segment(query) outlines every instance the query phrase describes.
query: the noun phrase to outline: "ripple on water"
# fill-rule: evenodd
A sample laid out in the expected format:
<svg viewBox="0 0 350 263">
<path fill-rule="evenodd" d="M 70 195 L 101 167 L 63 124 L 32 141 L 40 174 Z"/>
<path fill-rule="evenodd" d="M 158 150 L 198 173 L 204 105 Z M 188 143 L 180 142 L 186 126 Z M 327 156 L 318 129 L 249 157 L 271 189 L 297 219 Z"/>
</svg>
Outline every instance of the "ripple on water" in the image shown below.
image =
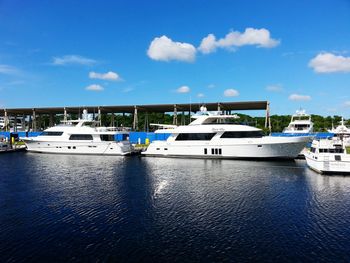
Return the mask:
<svg viewBox="0 0 350 263">
<path fill-rule="evenodd" d="M 311 260 L 316 257 L 321 261 L 347 260 L 350 256 L 350 210 L 350 177 L 325 177 L 308 170 L 304 161 L 290 162 L 259 162 L 224 160 L 202 160 L 157 158 L 80 156 L 31 154 L 3 155 L 0 162 L 3 171 L 0 175 L 0 258 L 11 261 L 31 260 L 79 261 L 83 260 L 100 261 L 184 261 L 236 261 L 269 260 L 280 261 L 290 259 L 301 261 Z"/>
</svg>

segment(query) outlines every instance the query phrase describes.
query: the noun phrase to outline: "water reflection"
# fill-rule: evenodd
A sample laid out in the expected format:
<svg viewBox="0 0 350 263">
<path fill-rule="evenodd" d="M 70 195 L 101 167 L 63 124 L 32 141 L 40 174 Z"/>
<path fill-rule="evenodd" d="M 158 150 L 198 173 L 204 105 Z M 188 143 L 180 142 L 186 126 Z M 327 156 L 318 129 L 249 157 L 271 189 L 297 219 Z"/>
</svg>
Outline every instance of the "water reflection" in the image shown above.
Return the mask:
<svg viewBox="0 0 350 263">
<path fill-rule="evenodd" d="M 185 258 L 191 261 L 218 261 L 285 260 L 292 258 L 298 261 L 313 260 L 316 254 L 321 260 L 346 258 L 349 254 L 350 234 L 348 226 L 350 222 L 350 177 L 329 177 L 316 174 L 306 167 L 305 161 L 287 162 L 259 162 L 228 160 L 215 160 L 97 156 L 81 156 L 30 154 L 5 156 L 0 162 L 5 172 L 0 177 L 0 190 L 2 194 L 0 200 L 0 253 L 6 260 L 30 257 L 34 260 L 48 259 L 62 261 L 90 260 L 119 261 L 181 261 Z M 9 165 L 20 161 L 21 165 Z"/>
</svg>

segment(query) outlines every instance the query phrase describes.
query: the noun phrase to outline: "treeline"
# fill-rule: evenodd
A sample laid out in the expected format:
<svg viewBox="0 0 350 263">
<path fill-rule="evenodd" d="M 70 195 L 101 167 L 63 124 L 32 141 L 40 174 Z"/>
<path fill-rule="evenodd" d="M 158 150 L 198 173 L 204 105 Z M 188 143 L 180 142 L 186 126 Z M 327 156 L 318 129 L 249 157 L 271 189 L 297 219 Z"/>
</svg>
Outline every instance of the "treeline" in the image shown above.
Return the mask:
<svg viewBox="0 0 350 263">
<path fill-rule="evenodd" d="M 335 127 L 339 125 L 342 117 L 337 115 L 324 117 L 319 115 L 311 115 L 311 118 L 314 125 L 314 132 L 327 132 L 327 130 L 332 128 L 332 124 Z M 291 115 L 270 115 L 271 125 L 271 132 L 282 132 L 284 128 L 288 126 L 291 120 Z M 256 122 L 256 127 L 266 130 L 265 127 L 265 117 L 252 117 L 248 115 L 239 114 L 241 120 L 246 120 L 247 124 L 250 124 L 247 122 Z M 345 124 L 349 123 L 345 120 Z"/>
</svg>

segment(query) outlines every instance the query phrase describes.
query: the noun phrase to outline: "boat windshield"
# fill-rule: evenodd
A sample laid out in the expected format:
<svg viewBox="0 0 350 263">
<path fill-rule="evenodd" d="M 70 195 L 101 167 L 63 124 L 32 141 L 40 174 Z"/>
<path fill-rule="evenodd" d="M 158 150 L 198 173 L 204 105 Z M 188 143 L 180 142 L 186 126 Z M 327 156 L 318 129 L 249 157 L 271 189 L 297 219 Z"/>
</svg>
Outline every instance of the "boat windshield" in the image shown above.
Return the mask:
<svg viewBox="0 0 350 263">
<path fill-rule="evenodd" d="M 311 126 L 308 124 L 295 124 L 294 127 L 296 130 L 302 130 L 307 129 Z"/>
<path fill-rule="evenodd" d="M 292 121 L 298 120 L 301 121 L 309 121 L 311 119 L 310 116 L 306 115 L 302 116 L 304 115 L 297 115 L 292 117 Z"/>
<path fill-rule="evenodd" d="M 58 131 L 46 131 L 42 132 L 39 136 L 61 136 L 63 133 L 64 132 Z"/>
<path fill-rule="evenodd" d="M 82 123 L 82 126 L 91 127 L 96 127 L 97 125 L 96 126 L 97 123 L 93 121 L 86 121 Z"/>
<path fill-rule="evenodd" d="M 205 120 L 202 124 L 204 125 L 217 124 L 237 124 L 239 123 L 236 118 L 232 117 L 233 118 L 209 118 Z"/>
<path fill-rule="evenodd" d="M 94 121 L 76 120 L 68 120 L 66 121 L 60 121 L 62 122 L 58 125 L 56 126 L 65 127 L 76 127 L 74 126 L 83 127 L 91 127 L 93 128 L 98 126 L 98 122 Z"/>
<path fill-rule="evenodd" d="M 73 127 L 77 125 L 78 124 L 74 123 L 64 122 L 65 123 L 61 123 L 55 126 L 62 127 Z"/>
<path fill-rule="evenodd" d="M 320 148 L 319 151 L 321 153 L 344 153 L 344 149 L 340 148 L 328 148 L 330 149 L 324 148 Z"/>
</svg>

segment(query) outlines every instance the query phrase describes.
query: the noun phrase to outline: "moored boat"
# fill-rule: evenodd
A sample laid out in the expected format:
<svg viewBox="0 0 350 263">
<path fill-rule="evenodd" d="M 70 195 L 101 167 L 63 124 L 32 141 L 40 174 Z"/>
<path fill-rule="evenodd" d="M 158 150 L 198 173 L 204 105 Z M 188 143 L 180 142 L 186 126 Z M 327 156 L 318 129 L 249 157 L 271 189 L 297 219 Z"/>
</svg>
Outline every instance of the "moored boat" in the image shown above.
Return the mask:
<svg viewBox="0 0 350 263">
<path fill-rule="evenodd" d="M 299 153 L 312 138 L 309 136 L 285 137 L 263 136 L 262 130 L 257 128 L 245 125 L 235 124 L 231 119 L 237 119 L 237 115 L 222 115 L 221 112 L 208 112 L 202 109 L 202 111 L 193 116 L 195 120 L 188 125 L 175 127 L 171 129 L 171 134 L 166 141 L 153 141 L 142 154 L 148 156 L 177 157 L 209 158 L 260 159 L 268 159 L 272 158 L 285 159 L 293 159 L 297 157 Z"/>
<path fill-rule="evenodd" d="M 345 124 L 344 119 L 342 118 L 340 123 L 341 124 L 336 127 L 331 127 L 333 128 L 327 131 L 331 133 L 336 137 L 337 137 L 342 140 L 345 145 L 346 146 L 350 146 L 350 128 L 348 128 Z"/>
<path fill-rule="evenodd" d="M 313 123 L 310 115 L 306 114 L 305 110 L 297 110 L 295 114 L 292 115 L 291 120 L 288 126 L 283 131 L 283 133 L 301 135 L 305 134 L 309 134 L 313 132 Z"/>
<path fill-rule="evenodd" d="M 314 170 L 320 173 L 350 173 L 350 155 L 342 139 L 336 137 L 332 137 L 334 138 L 313 140 L 311 148 L 305 155 L 306 160 L 309 167 Z"/>
<path fill-rule="evenodd" d="M 132 153 L 132 147 L 128 139 L 129 135 L 129 132 L 121 130 L 121 131 L 116 130 L 115 127 L 111 128 L 107 127 L 98 127 L 98 122 L 84 119 L 80 119 L 78 120 L 71 120 L 62 122 L 62 124 L 46 129 L 38 137 L 28 137 L 20 138 L 25 142 L 28 151 L 32 152 L 49 153 L 76 154 L 116 155 L 126 155 Z"/>
</svg>

